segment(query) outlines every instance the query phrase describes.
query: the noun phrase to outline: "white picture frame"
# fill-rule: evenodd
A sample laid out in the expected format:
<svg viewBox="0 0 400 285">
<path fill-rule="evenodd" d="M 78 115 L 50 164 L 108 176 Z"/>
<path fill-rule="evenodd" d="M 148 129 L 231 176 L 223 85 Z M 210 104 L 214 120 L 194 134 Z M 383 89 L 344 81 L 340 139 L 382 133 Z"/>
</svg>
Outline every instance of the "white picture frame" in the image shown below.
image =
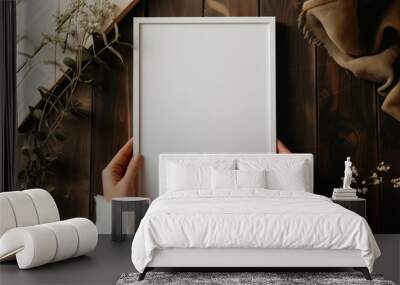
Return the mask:
<svg viewBox="0 0 400 285">
<path fill-rule="evenodd" d="M 143 154 L 145 161 L 145 167 L 143 183 L 144 191 L 151 197 L 157 197 L 158 173 L 158 154 L 168 152 L 239 152 L 276 153 L 276 104 L 275 61 L 275 17 L 171 17 L 155 18 L 134 18 L 133 95 L 133 118 L 134 152 Z"/>
</svg>

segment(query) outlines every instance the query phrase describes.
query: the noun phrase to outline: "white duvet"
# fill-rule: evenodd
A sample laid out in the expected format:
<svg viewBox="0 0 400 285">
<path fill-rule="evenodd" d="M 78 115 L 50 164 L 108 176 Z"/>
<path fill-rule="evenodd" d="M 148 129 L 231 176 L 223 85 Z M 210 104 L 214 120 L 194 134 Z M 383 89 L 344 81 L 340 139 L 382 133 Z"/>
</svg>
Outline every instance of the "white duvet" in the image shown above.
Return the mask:
<svg viewBox="0 0 400 285">
<path fill-rule="evenodd" d="M 132 246 L 132 261 L 137 270 L 141 273 L 151 260 L 155 249 L 176 248 L 278 248 L 324 249 L 359 249 L 367 267 L 372 271 L 374 260 L 381 254 L 367 222 L 360 216 L 332 202 L 328 198 L 310 193 L 295 191 L 285 191 L 253 189 L 243 189 L 233 191 L 226 190 L 208 191 L 183 191 L 166 193 L 154 201 L 143 219 L 134 238 Z"/>
</svg>

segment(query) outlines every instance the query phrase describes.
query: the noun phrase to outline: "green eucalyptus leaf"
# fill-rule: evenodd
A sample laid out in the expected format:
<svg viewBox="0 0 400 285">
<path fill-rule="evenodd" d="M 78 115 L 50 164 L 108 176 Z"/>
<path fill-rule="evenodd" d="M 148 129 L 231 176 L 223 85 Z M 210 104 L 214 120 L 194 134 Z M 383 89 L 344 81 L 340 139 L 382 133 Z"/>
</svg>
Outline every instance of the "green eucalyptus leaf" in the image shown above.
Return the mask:
<svg viewBox="0 0 400 285">
<path fill-rule="evenodd" d="M 119 33 L 118 26 L 115 22 L 114 25 L 114 31 L 115 33 L 114 40 L 117 41 L 119 37 Z"/>
<path fill-rule="evenodd" d="M 47 156 L 45 159 L 47 160 L 45 161 L 52 162 L 54 161 L 57 160 L 58 157 L 54 155 L 52 156 Z"/>
<path fill-rule="evenodd" d="M 79 77 L 79 82 L 90 85 L 94 82 L 93 73 L 92 75 L 90 71 L 85 71 L 87 72 L 81 73 L 80 79 Z"/>
<path fill-rule="evenodd" d="M 108 48 L 108 50 L 118 57 L 123 64 L 124 62 L 121 55 L 116 49 L 111 46 L 106 47 Z"/>
<path fill-rule="evenodd" d="M 133 44 L 132 44 L 128 42 L 124 42 L 116 41 L 116 43 L 120 45 L 129 47 L 133 49 L 134 48 Z"/>
<path fill-rule="evenodd" d="M 91 73 L 84 71 L 86 72 L 81 73 L 79 80 L 83 82 L 83 81 L 87 81 L 92 80 L 92 77 L 89 77 L 93 74 L 89 74 Z"/>
<path fill-rule="evenodd" d="M 108 45 L 107 37 L 105 33 L 103 32 L 101 33 L 103 40 L 104 44 L 107 45 Z"/>
<path fill-rule="evenodd" d="M 39 121 L 42 119 L 43 115 L 43 111 L 38 109 L 34 109 L 32 113 L 33 118 Z"/>
<path fill-rule="evenodd" d="M 73 70 L 77 70 L 76 69 L 77 64 L 75 60 L 70 57 L 66 57 L 63 59 L 63 63 L 68 67 Z"/>
<path fill-rule="evenodd" d="M 79 80 L 80 83 L 85 84 L 92 86 L 93 86 L 93 82 L 95 81 L 91 80 L 81 80 L 83 79 Z"/>
</svg>

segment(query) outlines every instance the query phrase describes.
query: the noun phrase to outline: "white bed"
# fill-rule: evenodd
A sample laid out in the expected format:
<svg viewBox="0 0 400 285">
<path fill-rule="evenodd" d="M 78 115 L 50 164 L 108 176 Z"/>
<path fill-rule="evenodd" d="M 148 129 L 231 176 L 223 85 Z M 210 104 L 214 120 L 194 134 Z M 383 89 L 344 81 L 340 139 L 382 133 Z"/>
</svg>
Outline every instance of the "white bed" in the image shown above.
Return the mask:
<svg viewBox="0 0 400 285">
<path fill-rule="evenodd" d="M 352 267 L 361 269 L 367 279 L 372 269 L 374 261 L 381 254 L 366 220 L 356 214 L 332 202 L 328 198 L 313 194 L 313 157 L 309 154 L 161 154 L 159 160 L 159 197 L 152 204 L 141 223 L 132 243 L 132 261 L 137 270 L 142 273 L 141 279 L 149 269 L 156 267 L 264 267 Z M 238 183 L 240 170 L 246 175 L 266 170 L 266 185 L 262 188 L 247 187 L 235 188 L 223 187 L 216 189 L 215 178 L 217 174 L 212 174 L 210 178 L 206 172 L 208 168 L 219 168 L 224 174 L 236 169 L 234 181 Z M 170 180 L 178 179 L 172 169 L 177 165 L 182 165 L 187 168 L 200 167 L 199 175 L 193 176 L 193 180 L 199 179 L 198 187 L 171 189 L 183 185 Z M 212 178 L 210 189 L 200 184 Z M 191 183 L 183 176 L 181 183 Z"/>
</svg>

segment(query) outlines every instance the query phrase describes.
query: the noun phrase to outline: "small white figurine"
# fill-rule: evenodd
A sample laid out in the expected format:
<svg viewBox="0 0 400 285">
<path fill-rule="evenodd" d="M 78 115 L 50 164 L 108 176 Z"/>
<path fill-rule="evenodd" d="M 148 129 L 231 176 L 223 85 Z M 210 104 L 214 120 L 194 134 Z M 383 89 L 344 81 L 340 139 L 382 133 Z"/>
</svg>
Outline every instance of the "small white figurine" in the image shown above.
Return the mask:
<svg viewBox="0 0 400 285">
<path fill-rule="evenodd" d="M 344 174 L 343 185 L 343 189 L 353 189 L 351 188 L 352 176 L 352 171 L 351 166 L 352 168 L 352 163 L 350 159 L 350 157 L 347 157 L 346 161 L 344 162 L 345 166 Z"/>
</svg>

